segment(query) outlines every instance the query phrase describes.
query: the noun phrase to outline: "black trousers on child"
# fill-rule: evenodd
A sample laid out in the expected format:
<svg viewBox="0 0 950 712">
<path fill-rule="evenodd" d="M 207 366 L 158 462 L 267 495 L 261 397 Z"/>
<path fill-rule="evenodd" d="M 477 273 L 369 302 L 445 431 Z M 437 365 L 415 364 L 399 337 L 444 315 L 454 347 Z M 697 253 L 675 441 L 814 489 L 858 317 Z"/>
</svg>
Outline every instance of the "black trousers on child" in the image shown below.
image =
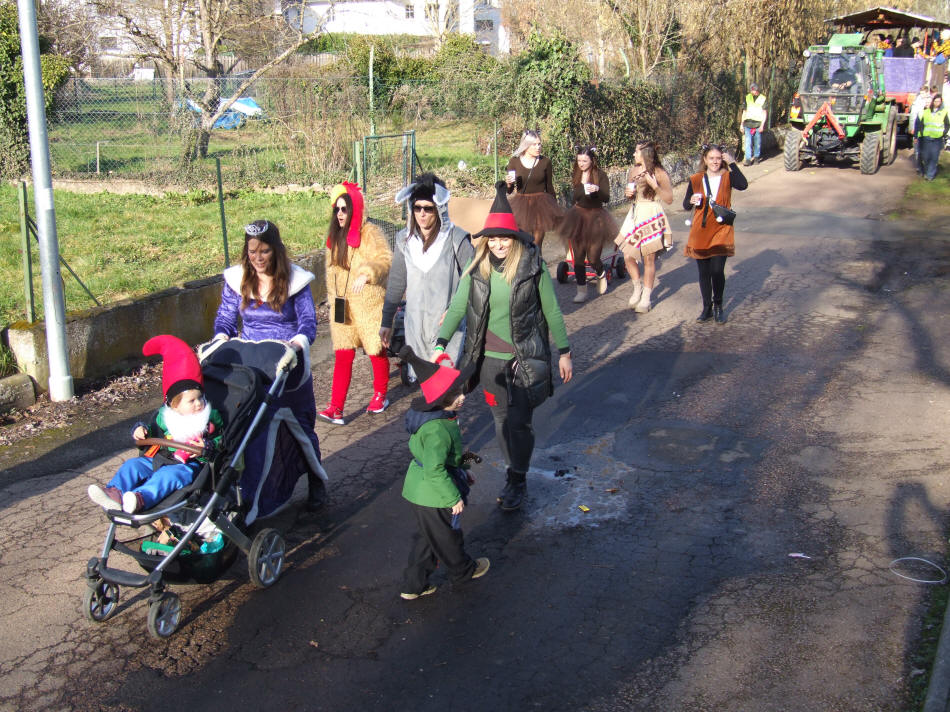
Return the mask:
<svg viewBox="0 0 950 712">
<path fill-rule="evenodd" d="M 421 594 L 429 585 L 429 577 L 440 563 L 446 570 L 450 580 L 454 584 L 461 583 L 470 580 L 477 563 L 465 552 L 463 535 L 461 529 L 453 529 L 451 509 L 422 506 L 410 502 L 419 530 L 413 535 L 413 542 L 404 574 L 403 593 Z"/>
<path fill-rule="evenodd" d="M 702 259 L 696 259 L 699 273 L 699 283 L 704 308 L 712 304 L 722 305 L 725 280 L 724 269 L 727 257 L 723 255 Z"/>
</svg>

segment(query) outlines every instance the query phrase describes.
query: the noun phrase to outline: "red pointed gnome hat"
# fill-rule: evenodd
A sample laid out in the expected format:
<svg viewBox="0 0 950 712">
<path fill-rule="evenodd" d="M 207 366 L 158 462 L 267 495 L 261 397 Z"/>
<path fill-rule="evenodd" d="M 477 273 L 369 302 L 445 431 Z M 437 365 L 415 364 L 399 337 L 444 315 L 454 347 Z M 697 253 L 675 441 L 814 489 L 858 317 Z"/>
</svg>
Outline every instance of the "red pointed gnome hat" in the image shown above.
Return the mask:
<svg viewBox="0 0 950 712">
<path fill-rule="evenodd" d="M 498 181 L 496 185 L 496 195 L 483 229 L 471 237 L 475 238 L 497 236 L 517 239 L 528 245 L 534 244 L 532 235 L 520 230 L 511 209 L 507 196 L 507 184 L 503 181 Z"/>
<path fill-rule="evenodd" d="M 339 197 L 345 194 L 349 196 L 352 204 L 352 213 L 347 235 L 347 244 L 351 247 L 356 248 L 360 246 L 364 211 L 364 199 L 359 185 L 348 182 L 344 182 L 335 186 L 330 194 L 331 212 Z M 330 218 L 335 220 L 335 214 Z"/>
<path fill-rule="evenodd" d="M 398 357 L 412 366 L 422 393 L 421 397 L 413 399 L 410 407 L 419 411 L 430 411 L 437 410 L 443 407 L 442 403 L 444 396 L 452 390 L 456 389 L 461 393 L 474 372 L 475 364 L 471 363 L 460 371 L 454 368 L 439 365 L 425 360 L 416 355 L 412 348 L 407 345 L 400 350 Z"/>
<path fill-rule="evenodd" d="M 177 395 L 187 390 L 194 389 L 203 390 L 203 377 L 197 356 L 189 345 L 177 337 L 169 335 L 161 335 L 150 338 L 144 345 L 142 351 L 145 356 L 161 355 L 163 359 L 162 388 L 164 400 L 167 404 Z"/>
</svg>

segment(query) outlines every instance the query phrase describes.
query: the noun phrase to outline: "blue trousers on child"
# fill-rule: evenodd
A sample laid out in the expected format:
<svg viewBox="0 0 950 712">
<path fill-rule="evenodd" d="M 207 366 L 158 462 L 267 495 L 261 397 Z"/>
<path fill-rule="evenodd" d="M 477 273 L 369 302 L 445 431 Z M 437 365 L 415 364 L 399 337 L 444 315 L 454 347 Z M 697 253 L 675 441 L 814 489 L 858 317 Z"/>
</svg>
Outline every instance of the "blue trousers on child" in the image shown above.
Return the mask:
<svg viewBox="0 0 950 712">
<path fill-rule="evenodd" d="M 145 509 L 150 509 L 174 491 L 191 483 L 201 466 L 200 462 L 164 465 L 153 471 L 153 460 L 147 457 L 136 457 L 123 463 L 115 475 L 109 482 L 107 487 L 115 487 L 123 493 L 132 491 L 141 493 Z"/>
</svg>

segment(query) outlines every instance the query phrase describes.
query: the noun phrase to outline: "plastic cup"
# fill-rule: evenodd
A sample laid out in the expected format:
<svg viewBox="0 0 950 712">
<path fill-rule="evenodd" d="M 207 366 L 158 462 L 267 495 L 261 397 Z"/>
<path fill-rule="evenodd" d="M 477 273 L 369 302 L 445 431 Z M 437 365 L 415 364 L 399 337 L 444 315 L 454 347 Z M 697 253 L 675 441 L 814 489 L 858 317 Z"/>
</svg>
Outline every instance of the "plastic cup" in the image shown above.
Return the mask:
<svg viewBox="0 0 950 712">
<path fill-rule="evenodd" d="M 587 183 L 585 186 L 585 194 L 593 194 L 599 190 L 599 186 L 595 184 Z"/>
<path fill-rule="evenodd" d="M 514 182 L 516 179 L 516 171 L 514 170 L 509 170 L 507 173 L 507 180 L 510 182 Z"/>
</svg>

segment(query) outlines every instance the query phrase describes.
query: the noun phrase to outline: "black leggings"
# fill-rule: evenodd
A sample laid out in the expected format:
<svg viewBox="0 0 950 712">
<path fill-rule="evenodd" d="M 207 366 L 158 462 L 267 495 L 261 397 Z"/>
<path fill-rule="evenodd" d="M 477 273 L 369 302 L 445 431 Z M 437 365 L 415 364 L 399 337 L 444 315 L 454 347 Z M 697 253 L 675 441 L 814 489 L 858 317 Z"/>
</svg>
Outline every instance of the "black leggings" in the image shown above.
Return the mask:
<svg viewBox="0 0 950 712">
<path fill-rule="evenodd" d="M 586 261 L 589 261 L 596 275 L 601 276 L 604 272 L 604 265 L 601 258 L 602 249 L 599 247 L 590 247 L 584 252 L 574 253 L 574 270 L 577 284 L 582 286 L 586 284 L 587 278 Z"/>
<path fill-rule="evenodd" d="M 516 472 L 526 473 L 529 467 L 535 440 L 532 424 L 533 408 L 529 405 L 525 389 L 512 385 L 510 403 L 506 383 L 505 370 L 509 362 L 496 358 L 484 357 L 480 372 L 480 382 L 494 420 L 497 441 L 508 466 Z"/>
<path fill-rule="evenodd" d="M 713 304 L 722 305 L 725 280 L 724 269 L 727 256 L 715 256 L 705 259 L 696 259 L 699 275 L 699 284 L 704 307 Z"/>
</svg>

